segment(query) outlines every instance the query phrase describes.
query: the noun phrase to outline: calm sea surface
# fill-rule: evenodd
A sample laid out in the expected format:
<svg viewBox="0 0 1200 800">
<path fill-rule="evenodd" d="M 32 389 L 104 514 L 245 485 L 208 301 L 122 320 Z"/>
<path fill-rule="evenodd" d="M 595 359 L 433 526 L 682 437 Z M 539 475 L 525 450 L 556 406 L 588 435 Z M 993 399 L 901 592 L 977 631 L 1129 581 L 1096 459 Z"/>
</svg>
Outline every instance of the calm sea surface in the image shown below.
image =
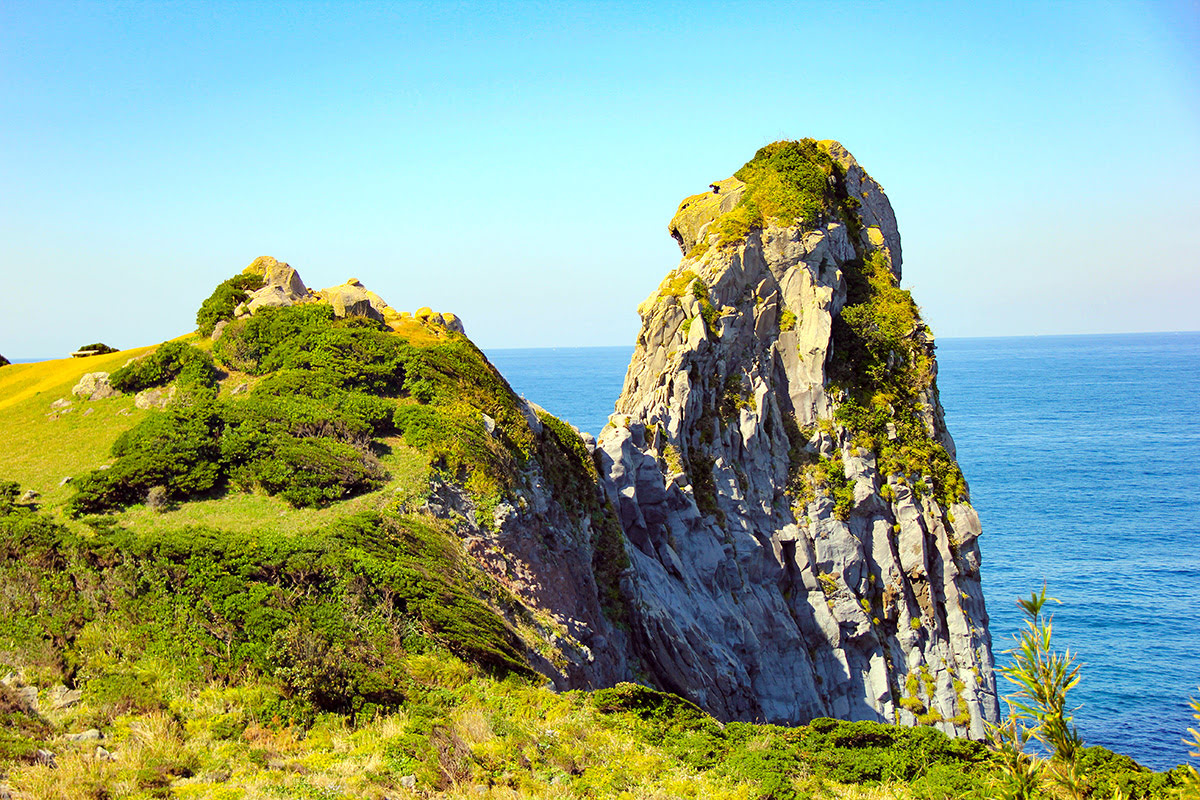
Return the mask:
<svg viewBox="0 0 1200 800">
<path fill-rule="evenodd" d="M 1081 685 L 1071 693 L 1080 707 L 1075 719 L 1086 742 L 1108 746 L 1159 770 L 1188 760 L 1181 740 L 1191 720 L 1187 700 L 1200 692 L 1200 333 L 939 340 L 939 385 L 948 423 L 983 526 L 984 586 L 998 666 L 1022 622 L 1015 600 L 1045 585 L 1063 604 L 1055 607 L 1055 640 L 1076 654 L 1083 667 Z M 585 431 L 596 433 L 603 427 L 619 393 L 632 348 L 492 350 L 487 354 L 518 392 Z"/>
</svg>

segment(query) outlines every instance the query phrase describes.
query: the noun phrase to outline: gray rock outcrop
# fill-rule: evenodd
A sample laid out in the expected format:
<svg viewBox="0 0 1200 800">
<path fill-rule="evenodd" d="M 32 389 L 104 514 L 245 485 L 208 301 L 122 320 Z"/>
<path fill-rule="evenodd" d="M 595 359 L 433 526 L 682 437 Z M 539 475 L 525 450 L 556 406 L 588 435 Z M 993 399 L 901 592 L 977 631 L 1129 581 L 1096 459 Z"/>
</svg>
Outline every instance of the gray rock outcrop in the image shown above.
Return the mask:
<svg viewBox="0 0 1200 800">
<path fill-rule="evenodd" d="M 296 271 L 286 263 L 278 261 L 272 257 L 264 256 L 257 259 L 242 271 L 247 274 L 261 275 L 264 286 L 248 294 L 247 299 L 235 310 L 235 317 L 245 317 L 264 307 L 290 306 L 308 299 L 311 294 Z"/>
<path fill-rule="evenodd" d="M 632 649 L 650 680 L 695 702 L 719 718 L 799 724 L 820 716 L 935 725 L 948 733 L 981 738 L 998 713 L 988 621 L 979 581 L 979 519 L 969 504 L 938 399 L 932 337 L 917 317 L 877 372 L 908 377 L 911 396 L 891 398 L 888 434 L 874 438 L 855 421 L 852 389 L 867 378 L 836 373 L 853 362 L 855 341 L 841 312 L 857 302 L 855 320 L 875 307 L 855 295 L 871 279 L 893 298 L 900 277 L 901 249 L 895 218 L 884 191 L 838 143 L 821 142 L 827 177 L 824 211 L 810 219 L 763 219 L 730 237 L 727 221 L 748 188 L 736 177 L 712 185 L 712 191 L 685 200 L 670 228 L 686 257 L 639 309 L 643 324 L 615 413 L 595 444 L 605 494 L 618 512 L 632 563 L 625 582 Z M 926 460 L 899 464 L 899 436 Z"/>
<path fill-rule="evenodd" d="M 135 395 L 134 404 L 137 409 L 145 410 L 154 409 L 162 409 L 174 401 L 178 389 L 173 385 L 169 387 L 160 387 L 143 390 Z"/>
<path fill-rule="evenodd" d="M 322 290 L 318 293 L 320 299 L 330 304 L 338 317 L 359 316 L 371 318 L 381 322 L 385 321 L 385 312 L 391 311 L 391 307 L 376 293 L 368 291 L 359 280 L 353 278 L 340 285 Z"/>
<path fill-rule="evenodd" d="M 119 396 L 120 392 L 111 385 L 109 372 L 95 372 L 84 374 L 72 390 L 72 394 L 83 400 L 99 400 Z"/>
</svg>

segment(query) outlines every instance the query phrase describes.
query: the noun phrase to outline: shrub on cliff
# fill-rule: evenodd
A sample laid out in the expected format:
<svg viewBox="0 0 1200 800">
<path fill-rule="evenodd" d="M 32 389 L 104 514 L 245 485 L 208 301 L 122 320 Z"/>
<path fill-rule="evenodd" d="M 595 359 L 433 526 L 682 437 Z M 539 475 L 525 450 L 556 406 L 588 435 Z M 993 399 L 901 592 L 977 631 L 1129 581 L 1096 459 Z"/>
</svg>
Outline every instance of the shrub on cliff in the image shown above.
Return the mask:
<svg viewBox="0 0 1200 800">
<path fill-rule="evenodd" d="M 196 325 L 200 334 L 206 336 L 210 335 L 218 322 L 232 320 L 237 307 L 248 299 L 248 292 L 261 288 L 263 284 L 262 276 L 242 273 L 219 284 L 212 293 L 201 305 L 196 314 Z"/>
<path fill-rule="evenodd" d="M 256 375 L 262 375 L 284 369 L 305 370 L 336 386 L 395 396 L 401 389 L 405 377 L 404 362 L 410 348 L 403 339 L 395 335 L 382 323 L 363 317 L 337 319 L 331 306 L 324 304 L 305 304 L 296 306 L 262 309 L 249 318 L 231 323 L 214 346 L 215 357 L 230 368 Z"/>
<path fill-rule="evenodd" d="M 135 393 L 151 388 L 165 385 L 177 379 L 182 386 L 212 387 L 216 385 L 217 373 L 211 357 L 205 352 L 182 342 L 171 341 L 161 345 L 151 354 L 134 360 L 112 373 L 110 380 L 113 387 L 122 392 Z"/>
<path fill-rule="evenodd" d="M 2 355 L 0 355 L 0 367 L 6 366 L 12 364 L 9 360 Z"/>
</svg>

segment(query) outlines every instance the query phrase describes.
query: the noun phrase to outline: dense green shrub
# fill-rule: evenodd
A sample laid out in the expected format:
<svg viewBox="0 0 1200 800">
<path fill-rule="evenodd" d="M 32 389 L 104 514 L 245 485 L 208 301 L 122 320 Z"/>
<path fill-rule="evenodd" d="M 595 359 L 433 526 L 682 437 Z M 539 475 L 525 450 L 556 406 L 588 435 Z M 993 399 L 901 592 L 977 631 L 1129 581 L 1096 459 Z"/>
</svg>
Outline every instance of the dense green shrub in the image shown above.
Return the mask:
<svg viewBox="0 0 1200 800">
<path fill-rule="evenodd" d="M 6 366 L 12 364 L 9 360 L 2 355 L 0 355 L 0 367 Z"/>
<path fill-rule="evenodd" d="M 283 370 L 304 370 L 335 386 L 385 395 L 394 395 L 400 392 L 405 377 L 404 364 L 412 349 L 405 340 L 393 334 L 382 323 L 360 317 L 338 320 L 331 306 L 324 304 L 304 304 L 295 306 L 262 309 L 249 318 L 231 323 L 214 347 L 214 353 L 221 362 L 231 368 L 257 375 Z"/>
<path fill-rule="evenodd" d="M 237 480 L 245 484 L 256 485 L 297 507 L 322 505 L 360 492 L 378 489 L 386 479 L 386 473 L 378 462 L 353 446 L 327 438 L 307 438 L 277 437 L 267 452 L 238 472 Z"/>
<path fill-rule="evenodd" d="M 241 273 L 219 284 L 212 293 L 201 305 L 196 314 L 196 325 L 200 334 L 206 336 L 210 335 L 218 322 L 231 320 L 237 307 L 248 298 L 248 292 L 262 288 L 263 280 L 261 276 Z"/>
<path fill-rule="evenodd" d="M 110 468 L 91 472 L 74 482 L 76 493 L 68 504 L 68 512 L 74 515 L 104 512 L 113 508 L 141 502 L 153 487 L 165 487 L 168 499 L 177 499 L 206 493 L 219 486 L 224 478 L 221 462 L 220 438 L 224 425 L 219 406 L 211 394 L 199 393 L 186 402 L 149 416 L 135 427 L 122 434 L 113 445 L 112 453 L 117 459 Z"/>
<path fill-rule="evenodd" d="M 206 352 L 181 342 L 171 341 L 162 344 L 152 353 L 134 360 L 112 373 L 110 380 L 114 388 L 127 393 L 134 393 L 154 387 L 162 386 L 178 379 L 181 386 L 215 387 L 217 379 L 217 373 L 211 357 Z"/>
<path fill-rule="evenodd" d="M 530 676 L 518 638 L 497 613 L 476 596 L 497 590 L 469 567 L 451 529 L 417 518 L 361 514 L 343 519 L 311 535 L 274 534 L 267 529 L 242 535 L 197 527 L 144 536 L 112 525 L 82 539 L 38 513 L 19 508 L 0 514 L 0 582 L 11 590 L 0 594 L 0 642 L 27 654 L 45 653 L 65 675 L 78 675 L 109 718 L 126 710 L 149 710 L 162 706 L 161 686 L 139 666 L 146 659 L 178 665 L 180 679 L 259 677 L 277 681 L 295 709 L 330 710 L 354 714 L 371 705 L 392 706 L 403 697 L 408 678 L 399 664 L 414 630 L 469 661 L 497 673 Z M 118 645 L 97 650 L 87 643 L 98 630 Z"/>
<path fill-rule="evenodd" d="M 0 480 L 0 513 L 4 513 L 12 509 L 13 506 L 20 495 L 20 486 L 17 482 Z"/>
<path fill-rule="evenodd" d="M 111 347 L 103 343 L 93 343 L 80 346 L 77 350 L 82 351 L 92 351 L 93 355 L 100 355 L 119 352 L 119 349 Z"/>
</svg>

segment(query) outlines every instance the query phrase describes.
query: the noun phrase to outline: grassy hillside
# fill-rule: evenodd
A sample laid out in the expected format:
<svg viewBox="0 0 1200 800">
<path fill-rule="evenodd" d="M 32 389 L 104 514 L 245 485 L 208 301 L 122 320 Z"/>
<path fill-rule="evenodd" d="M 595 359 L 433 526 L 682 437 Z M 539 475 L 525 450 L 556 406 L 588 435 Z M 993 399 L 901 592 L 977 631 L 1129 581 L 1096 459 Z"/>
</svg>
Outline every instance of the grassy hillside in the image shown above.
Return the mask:
<svg viewBox="0 0 1200 800">
<path fill-rule="evenodd" d="M 101 356 L 10 365 L 0 369 L 0 427 L 5 443 L 0 461 L 0 475 L 41 493 L 48 506 L 60 506 L 72 492 L 69 487 L 59 485 L 64 478 L 79 475 L 110 460 L 110 447 L 119 434 L 132 427 L 148 412 L 133 409 L 133 397 L 128 396 L 82 403 L 71 395 L 71 390 L 85 373 L 114 371 L 131 358 L 143 355 L 153 348 L 144 347 Z M 73 401 L 69 411 L 51 409 L 51 403 L 64 398 Z"/>
</svg>

